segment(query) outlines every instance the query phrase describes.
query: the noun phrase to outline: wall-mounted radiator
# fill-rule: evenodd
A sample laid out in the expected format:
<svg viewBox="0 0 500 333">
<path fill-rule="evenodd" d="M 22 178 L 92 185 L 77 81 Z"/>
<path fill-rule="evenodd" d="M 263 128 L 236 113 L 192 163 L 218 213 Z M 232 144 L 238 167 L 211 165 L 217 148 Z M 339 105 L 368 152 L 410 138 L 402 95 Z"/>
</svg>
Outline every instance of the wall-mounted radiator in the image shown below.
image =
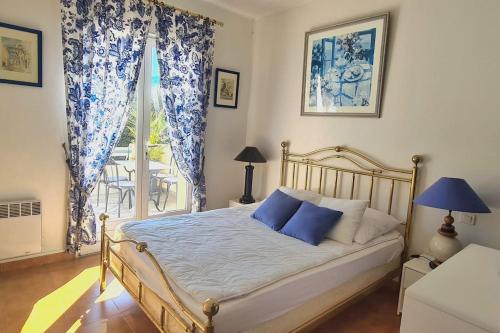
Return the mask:
<svg viewBox="0 0 500 333">
<path fill-rule="evenodd" d="M 41 252 L 41 202 L 36 200 L 25 200 L 27 201 L 5 202 L 0 202 L 0 260 L 22 256 L 36 254 Z"/>
</svg>

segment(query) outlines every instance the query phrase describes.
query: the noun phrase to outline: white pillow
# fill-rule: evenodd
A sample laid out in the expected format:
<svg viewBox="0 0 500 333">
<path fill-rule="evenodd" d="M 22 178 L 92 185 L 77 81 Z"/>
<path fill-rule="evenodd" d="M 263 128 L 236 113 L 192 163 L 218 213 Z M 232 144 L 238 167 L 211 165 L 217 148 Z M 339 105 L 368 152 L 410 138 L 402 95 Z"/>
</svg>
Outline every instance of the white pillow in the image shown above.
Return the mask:
<svg viewBox="0 0 500 333">
<path fill-rule="evenodd" d="M 394 217 L 383 212 L 372 208 L 367 208 L 362 218 L 361 224 L 358 230 L 355 235 L 354 239 L 355 243 L 364 244 L 372 240 L 397 228 L 401 223 L 401 222 Z"/>
<path fill-rule="evenodd" d="M 312 203 L 318 206 L 322 198 L 322 196 L 318 193 L 306 190 L 302 190 L 294 189 L 289 187 L 281 186 L 279 190 L 288 195 L 296 199 L 303 201 L 307 201 Z"/>
<path fill-rule="evenodd" d="M 325 237 L 347 244 L 352 244 L 355 234 L 359 227 L 364 213 L 369 203 L 367 200 L 353 200 L 339 199 L 327 197 L 323 197 L 320 202 L 319 206 L 343 212 L 342 217 L 328 233 Z"/>
</svg>

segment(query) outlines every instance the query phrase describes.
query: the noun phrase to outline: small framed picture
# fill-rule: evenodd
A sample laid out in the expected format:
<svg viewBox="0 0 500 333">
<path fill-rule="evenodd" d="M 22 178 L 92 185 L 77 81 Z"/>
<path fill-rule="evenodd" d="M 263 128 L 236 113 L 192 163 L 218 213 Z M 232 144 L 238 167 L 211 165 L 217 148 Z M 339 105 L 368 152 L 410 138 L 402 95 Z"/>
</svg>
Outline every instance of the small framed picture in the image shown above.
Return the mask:
<svg viewBox="0 0 500 333">
<path fill-rule="evenodd" d="M 387 32 L 389 13 L 338 24 L 307 32 L 305 36 L 305 48 L 303 74 L 302 102 L 301 115 L 316 116 L 353 116 L 380 117 L 380 111 Z"/>
<path fill-rule="evenodd" d="M 42 32 L 38 30 L 27 28 L 17 26 L 0 22 L 0 83 L 4 83 L 42 87 Z"/>
<path fill-rule="evenodd" d="M 215 75 L 215 87 L 214 106 L 217 107 L 233 108 L 237 108 L 238 103 L 239 83 L 239 72 L 232 71 L 218 68 L 217 67 Z"/>
</svg>

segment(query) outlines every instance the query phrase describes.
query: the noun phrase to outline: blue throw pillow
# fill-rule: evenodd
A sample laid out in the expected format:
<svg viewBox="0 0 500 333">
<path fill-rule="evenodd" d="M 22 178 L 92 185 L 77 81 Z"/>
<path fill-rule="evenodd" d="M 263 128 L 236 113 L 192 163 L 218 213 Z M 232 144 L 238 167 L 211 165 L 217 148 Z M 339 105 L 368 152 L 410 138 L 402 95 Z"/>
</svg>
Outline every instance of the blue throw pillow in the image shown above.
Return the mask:
<svg viewBox="0 0 500 333">
<path fill-rule="evenodd" d="M 251 216 L 251 217 L 260 221 L 276 231 L 280 230 L 298 209 L 302 202 L 278 190 L 276 190 L 263 202 Z"/>
<path fill-rule="evenodd" d="M 339 211 L 317 206 L 311 203 L 304 201 L 296 212 L 281 230 L 281 233 L 301 240 L 313 245 L 318 245 L 324 238 L 328 232 L 338 221 L 341 217 L 343 213 Z"/>
</svg>

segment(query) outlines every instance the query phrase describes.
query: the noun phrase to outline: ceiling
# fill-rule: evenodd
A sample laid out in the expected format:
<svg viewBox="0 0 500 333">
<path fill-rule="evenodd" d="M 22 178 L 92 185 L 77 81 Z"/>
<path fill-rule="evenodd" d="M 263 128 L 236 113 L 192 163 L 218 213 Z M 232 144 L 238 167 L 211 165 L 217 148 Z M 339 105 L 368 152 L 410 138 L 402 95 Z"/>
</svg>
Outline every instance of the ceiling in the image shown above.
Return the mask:
<svg viewBox="0 0 500 333">
<path fill-rule="evenodd" d="M 309 1 L 310 0 L 204 0 L 226 9 L 251 18 L 258 18 L 299 6 Z"/>
</svg>

